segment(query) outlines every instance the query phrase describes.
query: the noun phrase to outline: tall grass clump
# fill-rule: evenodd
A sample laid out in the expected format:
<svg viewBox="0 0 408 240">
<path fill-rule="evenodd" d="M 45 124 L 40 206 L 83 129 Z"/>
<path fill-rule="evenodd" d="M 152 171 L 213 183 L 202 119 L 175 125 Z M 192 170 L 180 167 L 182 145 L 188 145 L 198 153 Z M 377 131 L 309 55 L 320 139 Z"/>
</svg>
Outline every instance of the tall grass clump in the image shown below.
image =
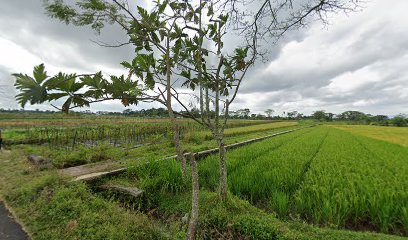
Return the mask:
<svg viewBox="0 0 408 240">
<path fill-rule="evenodd" d="M 128 167 L 128 176 L 139 181 L 140 188 L 147 192 L 169 192 L 175 194 L 188 190 L 191 183 L 191 179 L 183 179 L 182 173 L 180 165 L 177 161 L 173 159 L 167 160 L 157 160 L 151 159 L 145 162 L 139 162 Z"/>
</svg>

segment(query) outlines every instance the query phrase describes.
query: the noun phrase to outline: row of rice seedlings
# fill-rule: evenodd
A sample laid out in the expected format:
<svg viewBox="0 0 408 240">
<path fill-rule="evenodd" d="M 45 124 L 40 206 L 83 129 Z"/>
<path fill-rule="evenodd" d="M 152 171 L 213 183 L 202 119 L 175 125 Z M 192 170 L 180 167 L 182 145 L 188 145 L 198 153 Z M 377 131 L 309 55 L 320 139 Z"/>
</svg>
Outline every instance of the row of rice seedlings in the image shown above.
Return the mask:
<svg viewBox="0 0 408 240">
<path fill-rule="evenodd" d="M 394 223 L 390 223 L 392 216 L 385 218 L 380 221 L 384 226 L 389 225 L 389 228 L 397 231 L 401 230 L 403 234 L 408 235 L 408 166 L 408 148 L 386 142 L 375 140 L 365 137 L 355 137 L 358 142 L 366 149 L 370 152 L 376 161 L 378 169 L 382 169 L 381 171 L 383 176 L 387 181 L 384 189 L 383 190 L 388 195 L 397 196 L 397 202 L 394 206 L 397 210 L 397 215 L 399 216 Z M 377 218 L 381 218 L 385 210 L 378 209 L 381 210 L 375 214 Z M 386 186 L 389 184 L 397 184 L 394 189 Z M 387 182 L 394 178 L 394 182 Z M 395 194 L 395 192 L 401 193 L 403 194 Z M 388 172 L 388 176 L 384 174 Z"/>
<path fill-rule="evenodd" d="M 149 141 L 148 137 L 152 135 L 160 135 L 167 137 L 171 131 L 171 127 L 170 122 L 159 119 L 143 122 L 123 124 L 129 121 L 124 118 L 124 122 L 116 121 L 116 124 L 92 125 L 88 125 L 76 127 L 57 127 L 53 126 L 41 127 L 27 127 L 24 129 L 7 129 L 5 133 L 6 141 L 25 141 L 31 143 L 41 143 L 46 142 L 52 145 L 74 145 L 79 142 L 78 140 L 84 140 L 89 145 L 96 145 L 100 143 L 100 140 L 105 140 L 104 143 L 108 142 L 114 145 L 126 143 L 137 142 L 141 143 Z M 180 129 L 183 134 L 194 132 L 201 132 L 207 128 L 188 120 L 180 120 Z M 258 125 L 267 123 L 272 121 L 249 121 L 235 120 L 228 123 L 227 128 L 233 128 Z M 11 134 L 18 131 L 18 134 Z M 278 125 L 283 123 L 276 122 Z"/>
<path fill-rule="evenodd" d="M 170 123 L 153 124 L 149 123 L 134 125 L 103 125 L 95 127 L 83 126 L 85 127 L 67 128 L 32 128 L 27 131 L 28 138 L 26 140 L 33 143 L 40 143 L 47 142 L 53 147 L 59 147 L 72 148 L 77 147 L 78 144 L 84 144 L 87 146 L 95 146 L 101 144 L 108 144 L 118 146 L 139 144 L 149 142 L 156 139 L 158 135 L 166 139 L 171 131 L 171 127 Z M 192 123 L 188 123 L 181 126 L 182 131 L 186 131 L 194 128 L 195 127 Z"/>
<path fill-rule="evenodd" d="M 29 143 L 48 143 L 52 147 L 71 149 L 77 148 L 78 146 L 83 145 L 90 147 L 105 144 L 130 148 L 153 142 L 160 142 L 167 139 L 171 136 L 172 132 L 170 123 L 146 123 L 135 125 L 104 125 L 93 127 L 88 126 L 72 128 L 39 128 L 27 130 Z M 202 126 L 191 122 L 183 122 L 180 127 L 181 134 L 188 138 L 189 135 L 196 135 L 201 138 L 200 132 L 206 134 Z M 239 127 L 230 129 L 233 134 L 237 135 L 247 134 L 247 127 Z M 297 123 L 279 123 L 267 124 L 272 129 L 284 126 L 291 126 Z M 198 142 L 209 139 L 199 138 Z"/>
<path fill-rule="evenodd" d="M 310 168 L 305 177 L 305 181 L 295 194 L 294 201 L 295 211 L 308 220 L 318 224 L 331 225 L 342 227 L 367 228 L 375 228 L 385 232 L 394 232 L 407 234 L 408 228 L 408 163 L 408 150 L 403 147 L 367 138 L 357 137 L 345 132 L 332 129 L 321 150 L 312 163 Z"/>
<path fill-rule="evenodd" d="M 298 186 L 300 178 L 304 171 L 304 166 L 311 160 L 318 150 L 328 131 L 323 128 L 317 128 L 312 131 L 297 138 L 276 150 L 264 155 L 262 155 L 248 164 L 234 171 L 229 173 L 229 182 L 231 191 L 237 195 L 248 199 L 253 202 L 257 202 L 272 199 L 270 206 L 280 214 L 285 215 L 287 214 L 290 194 L 296 190 Z"/>
<path fill-rule="evenodd" d="M 229 174 L 230 174 L 236 171 L 240 168 L 250 163 L 259 157 L 263 155 L 267 155 L 271 152 L 305 134 L 313 130 L 310 129 L 303 129 L 297 131 L 267 139 L 247 146 L 227 151 L 227 169 Z M 201 161 L 199 165 L 200 179 L 200 185 L 214 190 L 217 187 L 219 178 L 219 160 L 218 155 L 212 155 Z"/>
</svg>

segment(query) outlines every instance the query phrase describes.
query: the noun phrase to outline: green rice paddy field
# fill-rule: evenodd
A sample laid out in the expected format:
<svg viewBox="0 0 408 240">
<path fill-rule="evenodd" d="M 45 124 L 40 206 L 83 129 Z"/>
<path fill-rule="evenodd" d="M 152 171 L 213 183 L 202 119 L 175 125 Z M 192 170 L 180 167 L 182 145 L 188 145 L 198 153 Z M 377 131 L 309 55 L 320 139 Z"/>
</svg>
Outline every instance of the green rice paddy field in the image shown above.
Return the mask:
<svg viewBox="0 0 408 240">
<path fill-rule="evenodd" d="M 408 148 L 403 146 L 405 142 L 398 142 L 397 137 L 383 138 L 391 142 L 376 139 L 379 134 L 374 131 L 393 131 L 394 135 L 398 135 L 393 128 L 373 127 L 368 131 L 369 126 L 346 127 L 344 131 L 336 127 L 318 126 L 273 138 L 228 152 L 228 180 L 230 192 L 239 197 L 246 199 L 253 204 L 270 212 L 275 212 L 281 219 L 300 219 L 321 226 L 376 231 L 406 236 L 408 231 Z M 212 156 L 200 162 L 201 185 L 212 190 L 217 190 L 217 156 Z M 370 134 L 362 134 L 365 132 L 374 132 Z"/>
</svg>

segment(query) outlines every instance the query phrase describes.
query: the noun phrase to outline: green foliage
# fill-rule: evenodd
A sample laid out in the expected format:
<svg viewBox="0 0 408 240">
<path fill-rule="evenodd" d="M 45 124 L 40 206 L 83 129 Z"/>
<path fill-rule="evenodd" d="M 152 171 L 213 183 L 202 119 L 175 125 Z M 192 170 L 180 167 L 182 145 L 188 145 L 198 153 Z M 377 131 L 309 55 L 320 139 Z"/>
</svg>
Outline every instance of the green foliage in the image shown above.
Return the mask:
<svg viewBox="0 0 408 240">
<path fill-rule="evenodd" d="M 33 72 L 34 78 L 31 77 L 25 74 L 13 74 L 16 80 L 15 86 L 22 91 L 16 96 L 16 100 L 20 103 L 23 108 L 28 101 L 31 104 L 35 104 L 44 102 L 46 100 L 46 96 L 47 90 L 42 84 L 46 77 L 47 77 L 45 69 L 43 64 L 35 67 Z"/>
<path fill-rule="evenodd" d="M 79 26 L 90 25 L 98 34 L 105 25 L 105 23 L 111 24 L 115 23 L 124 24 L 124 16 L 118 13 L 119 9 L 117 5 L 109 3 L 105 1 L 99 0 L 88 0 L 78 1 L 75 7 L 66 4 L 61 0 L 48 0 L 44 2 L 44 6 L 47 12 L 50 17 L 58 19 L 63 22 L 67 24 L 73 24 Z"/>
<path fill-rule="evenodd" d="M 46 102 L 50 102 L 59 99 L 64 99 L 65 101 L 60 109 L 67 114 L 70 109 L 77 107 L 87 107 L 92 103 L 107 100 L 117 99 L 121 100 L 123 105 L 127 106 L 131 104 L 137 104 L 144 87 L 139 85 L 138 81 L 130 78 L 125 78 L 123 75 L 119 76 L 110 76 L 110 80 L 105 79 L 101 72 L 83 75 L 59 73 L 52 77 L 48 77 L 43 64 L 34 67 L 33 78 L 25 74 L 12 74 L 16 79 L 15 87 L 21 92 L 15 97 L 19 103 L 23 108 L 28 101 L 31 104 L 38 104 Z"/>
<path fill-rule="evenodd" d="M 397 115 L 399 116 L 396 116 L 391 120 L 393 125 L 396 126 L 400 127 L 404 127 L 408 125 L 408 119 L 406 118 L 402 115 Z"/>
</svg>

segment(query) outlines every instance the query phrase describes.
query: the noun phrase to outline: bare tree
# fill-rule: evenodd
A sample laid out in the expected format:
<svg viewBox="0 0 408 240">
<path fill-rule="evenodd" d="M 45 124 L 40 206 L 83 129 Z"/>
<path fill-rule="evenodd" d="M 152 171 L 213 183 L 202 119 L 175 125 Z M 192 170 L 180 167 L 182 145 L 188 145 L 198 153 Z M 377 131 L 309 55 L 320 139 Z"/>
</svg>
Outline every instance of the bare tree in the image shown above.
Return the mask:
<svg viewBox="0 0 408 240">
<path fill-rule="evenodd" d="M 274 113 L 274 110 L 270 109 L 266 109 L 268 110 L 265 110 L 265 114 L 266 114 L 268 118 L 271 118 L 273 113 Z"/>
</svg>

